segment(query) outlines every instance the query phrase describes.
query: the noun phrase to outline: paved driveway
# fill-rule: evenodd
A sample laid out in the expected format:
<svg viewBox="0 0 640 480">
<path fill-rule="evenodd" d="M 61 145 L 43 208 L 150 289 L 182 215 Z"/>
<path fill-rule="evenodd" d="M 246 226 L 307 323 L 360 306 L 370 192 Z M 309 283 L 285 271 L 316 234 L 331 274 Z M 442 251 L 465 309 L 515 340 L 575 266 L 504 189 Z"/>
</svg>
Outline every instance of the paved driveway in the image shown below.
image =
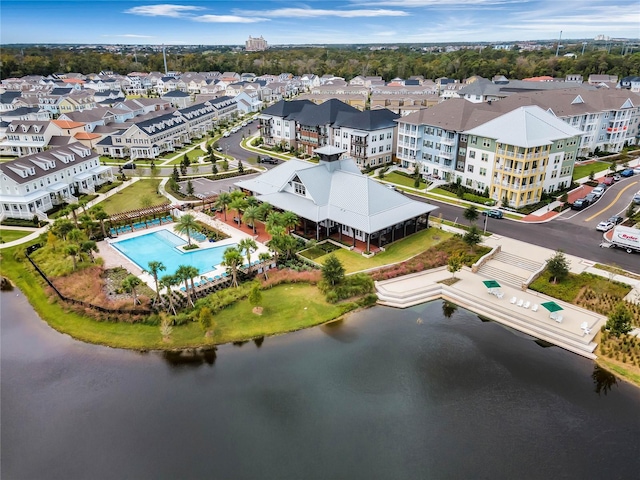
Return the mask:
<svg viewBox="0 0 640 480">
<path fill-rule="evenodd" d="M 204 178 L 196 178 L 191 180 L 194 190 L 194 195 L 205 197 L 217 194 L 224 191 L 229 192 L 235 188 L 235 183 L 244 180 L 254 178 L 259 174 L 252 174 L 220 180 L 212 180 Z M 179 183 L 182 192 L 186 192 L 188 181 L 183 181 Z"/>
</svg>

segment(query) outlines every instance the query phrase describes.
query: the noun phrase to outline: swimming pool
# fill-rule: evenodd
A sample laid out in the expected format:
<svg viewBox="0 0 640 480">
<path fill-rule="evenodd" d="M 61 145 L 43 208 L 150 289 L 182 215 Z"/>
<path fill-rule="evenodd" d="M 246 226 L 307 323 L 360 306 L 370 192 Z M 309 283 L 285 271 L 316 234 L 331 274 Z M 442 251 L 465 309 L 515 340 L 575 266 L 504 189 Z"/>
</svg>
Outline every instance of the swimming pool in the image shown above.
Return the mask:
<svg viewBox="0 0 640 480">
<path fill-rule="evenodd" d="M 176 247 L 187 244 L 187 241 L 167 230 L 160 230 L 151 233 L 111 243 L 111 245 L 132 261 L 139 267 L 146 270 L 150 261 L 161 261 L 167 269 L 161 274 L 173 274 L 180 265 L 187 265 L 196 267 L 200 274 L 211 271 L 221 263 L 225 249 L 237 245 L 228 244 L 193 250 L 186 252 L 181 251 Z"/>
</svg>

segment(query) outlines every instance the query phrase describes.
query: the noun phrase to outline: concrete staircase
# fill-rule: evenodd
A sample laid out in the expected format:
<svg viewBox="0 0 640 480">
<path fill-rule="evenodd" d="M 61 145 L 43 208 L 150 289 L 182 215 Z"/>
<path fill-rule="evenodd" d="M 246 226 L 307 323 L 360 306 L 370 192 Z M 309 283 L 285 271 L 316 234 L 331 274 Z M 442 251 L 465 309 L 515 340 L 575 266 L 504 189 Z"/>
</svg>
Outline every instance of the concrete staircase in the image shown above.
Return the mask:
<svg viewBox="0 0 640 480">
<path fill-rule="evenodd" d="M 481 267 L 479 268 L 477 273 L 485 277 L 510 285 L 520 288 L 525 281 L 529 278 L 532 273 L 540 269 L 544 263 L 537 262 L 507 252 L 501 251 Z"/>
</svg>

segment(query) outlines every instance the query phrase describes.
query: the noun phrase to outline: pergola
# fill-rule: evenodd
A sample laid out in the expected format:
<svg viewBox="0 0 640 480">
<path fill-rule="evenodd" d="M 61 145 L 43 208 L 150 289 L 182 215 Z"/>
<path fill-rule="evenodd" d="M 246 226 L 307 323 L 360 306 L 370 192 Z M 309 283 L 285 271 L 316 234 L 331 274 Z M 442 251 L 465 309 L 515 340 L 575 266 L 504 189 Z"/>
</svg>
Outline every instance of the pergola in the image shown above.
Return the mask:
<svg viewBox="0 0 640 480">
<path fill-rule="evenodd" d="M 129 221 L 144 217 L 167 213 L 176 208 L 179 208 L 179 206 L 168 204 L 164 204 L 151 207 L 137 209 L 119 213 L 111 216 L 109 220 L 113 223 L 124 222 L 129 222 Z"/>
</svg>

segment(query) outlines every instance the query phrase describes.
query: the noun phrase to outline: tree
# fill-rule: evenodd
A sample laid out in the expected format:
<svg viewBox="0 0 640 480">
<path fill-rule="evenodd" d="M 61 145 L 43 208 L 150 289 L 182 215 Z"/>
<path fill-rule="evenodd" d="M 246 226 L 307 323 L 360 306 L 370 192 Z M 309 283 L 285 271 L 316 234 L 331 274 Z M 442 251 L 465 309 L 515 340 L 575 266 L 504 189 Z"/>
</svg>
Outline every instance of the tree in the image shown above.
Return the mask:
<svg viewBox="0 0 640 480">
<path fill-rule="evenodd" d="M 72 215 L 73 221 L 76 228 L 78 228 L 78 219 L 76 211 L 79 206 L 77 203 L 70 203 L 66 208 L 66 210 L 70 212 Z"/>
<path fill-rule="evenodd" d="M 179 265 L 175 273 L 175 275 L 180 281 L 184 281 L 185 285 L 185 292 L 187 296 L 187 303 L 193 305 L 193 302 L 191 296 L 191 292 L 189 283 L 190 275 L 190 266 L 186 265 Z"/>
<path fill-rule="evenodd" d="M 105 239 L 107 236 L 104 221 L 109 218 L 109 215 L 105 212 L 103 206 L 99 205 L 93 208 L 93 215 L 95 219 L 99 221 L 101 228 L 103 236 Z"/>
<path fill-rule="evenodd" d="M 221 192 L 218 197 L 215 203 L 216 208 L 220 208 L 222 209 L 224 213 L 224 218 L 226 222 L 227 219 L 227 215 L 226 217 L 227 209 L 232 200 L 231 196 L 229 193 L 225 192 Z"/>
<path fill-rule="evenodd" d="M 242 219 L 245 223 L 245 224 L 250 225 L 253 229 L 253 233 L 256 234 L 256 222 L 260 217 L 260 212 L 258 207 L 254 206 L 248 206 L 244 212 Z M 252 198 L 254 197 L 249 197 Z"/>
<path fill-rule="evenodd" d="M 160 299 L 160 290 L 159 286 L 158 277 L 159 273 L 166 270 L 166 268 L 162 262 L 158 261 L 148 261 L 148 268 L 146 271 L 151 274 L 154 280 L 156 293 L 156 299 L 159 303 Z"/>
<path fill-rule="evenodd" d="M 564 253 L 559 249 L 552 257 L 547 260 L 547 268 L 554 284 L 565 279 L 569 273 L 569 262 Z"/>
<path fill-rule="evenodd" d="M 72 257 L 73 265 L 73 270 L 75 271 L 77 267 L 77 261 L 76 257 L 79 251 L 79 247 L 74 244 L 70 244 L 65 247 L 65 254 Z"/>
<path fill-rule="evenodd" d="M 180 217 L 178 222 L 174 226 L 174 231 L 181 233 L 186 234 L 188 238 L 188 245 L 191 246 L 191 232 L 197 229 L 197 224 L 193 215 L 189 214 L 185 214 Z"/>
<path fill-rule="evenodd" d="M 632 328 L 633 315 L 629 309 L 624 303 L 620 302 L 616 306 L 614 310 L 609 315 L 606 323 L 605 328 L 611 332 L 611 334 L 617 337 L 628 333 Z"/>
<path fill-rule="evenodd" d="M 260 288 L 260 286 L 258 283 L 254 284 L 250 291 L 249 298 L 248 296 L 249 303 L 255 307 L 259 306 L 262 301 L 262 296 Z"/>
<path fill-rule="evenodd" d="M 327 258 L 322 268 L 322 276 L 325 281 L 330 285 L 334 286 L 342 281 L 344 277 L 345 271 L 344 267 L 338 258 L 332 252 Z"/>
<path fill-rule="evenodd" d="M 451 255 L 448 260 L 448 271 L 452 273 L 452 278 L 455 278 L 455 274 L 462 268 L 463 264 L 463 257 L 461 253 L 457 253 Z"/>
<path fill-rule="evenodd" d="M 472 205 L 470 205 L 464 210 L 463 214 L 464 218 L 468 220 L 471 224 L 475 224 L 476 220 L 477 220 L 479 215 L 476 206 Z"/>
<path fill-rule="evenodd" d="M 238 172 L 242 174 L 243 172 L 244 174 L 244 168 L 243 164 L 241 160 L 238 160 Z"/>
<path fill-rule="evenodd" d="M 90 215 L 86 214 L 82 214 L 79 218 L 79 222 L 82 230 L 84 231 L 84 233 L 87 237 L 87 238 L 91 237 L 91 234 L 94 226 L 93 219 Z"/>
<path fill-rule="evenodd" d="M 192 196 L 194 192 L 194 188 L 191 180 L 188 180 L 187 185 L 186 193 L 190 196 Z"/>
<path fill-rule="evenodd" d="M 420 179 L 421 181 L 420 174 L 420 170 L 419 163 L 417 162 L 415 163 L 414 172 L 414 186 L 415 188 L 419 188 L 420 186 Z"/>
<path fill-rule="evenodd" d="M 171 325 L 171 321 L 165 313 L 161 311 L 160 315 L 161 321 L 160 328 L 160 332 L 162 336 L 164 341 L 169 341 L 173 328 Z"/>
<path fill-rule="evenodd" d="M 232 277 L 232 284 L 234 287 L 238 287 L 237 276 L 237 272 L 238 266 L 242 263 L 243 259 L 241 252 L 237 248 L 233 247 L 229 247 L 224 251 L 222 265 L 227 267 L 231 271 Z"/>
<path fill-rule="evenodd" d="M 478 228 L 474 225 L 472 225 L 463 237 L 463 241 L 472 249 L 480 242 L 482 237 Z"/>
<path fill-rule="evenodd" d="M 93 252 L 99 252 L 96 242 L 92 240 L 85 240 L 87 241 L 83 241 L 80 245 L 80 251 L 83 253 L 87 254 L 91 262 L 94 263 L 95 259 L 94 260 Z"/>
<path fill-rule="evenodd" d="M 167 292 L 167 296 L 169 300 L 169 307 L 175 316 L 176 312 L 173 302 L 172 287 L 178 285 L 181 280 L 177 275 L 166 275 L 160 278 L 160 285 L 165 288 L 166 288 Z"/>
<path fill-rule="evenodd" d="M 242 211 L 246 206 L 246 201 L 242 198 L 234 198 L 229 205 L 229 209 L 237 211 L 237 215 L 238 225 L 240 226 L 242 222 L 242 217 L 241 219 Z"/>
<path fill-rule="evenodd" d="M 51 230 L 56 237 L 66 240 L 69 233 L 74 229 L 74 224 L 68 219 L 63 217 L 59 217 L 61 218 L 56 219 L 51 227 Z"/>
<path fill-rule="evenodd" d="M 78 245 L 79 246 L 81 242 L 85 239 L 85 237 L 81 230 L 77 228 L 73 228 L 67 235 L 67 240 Z"/>
<path fill-rule="evenodd" d="M 257 244 L 253 239 L 249 238 L 244 238 L 239 241 L 237 247 L 240 252 L 244 252 L 247 260 L 247 264 L 251 265 L 251 253 L 257 249 Z"/>
<path fill-rule="evenodd" d="M 138 302 L 136 289 L 142 282 L 137 276 L 130 274 L 122 281 L 122 286 L 127 292 L 131 292 L 133 297 L 133 301 L 134 307 Z"/>
<path fill-rule="evenodd" d="M 218 169 L 216 164 L 214 163 L 213 162 L 211 170 L 214 175 L 218 174 Z"/>
<path fill-rule="evenodd" d="M 148 194 L 145 194 L 140 197 L 139 202 L 140 207 L 143 208 L 147 209 L 151 207 L 153 205 L 153 201 L 152 197 Z"/>
<path fill-rule="evenodd" d="M 221 163 L 221 167 L 223 171 L 228 171 L 229 169 L 229 163 L 227 159 L 225 157 Z"/>
<path fill-rule="evenodd" d="M 199 313 L 198 318 L 199 323 L 203 331 L 207 334 L 210 330 L 213 324 L 214 318 L 210 308 L 206 307 L 202 307 Z"/>
<path fill-rule="evenodd" d="M 290 211 L 286 211 L 281 214 L 281 218 L 282 224 L 287 230 L 288 235 L 296 227 L 299 222 L 298 216 L 294 213 Z"/>
<path fill-rule="evenodd" d="M 258 260 L 259 258 L 260 262 L 264 263 L 271 259 L 271 255 L 267 252 L 262 252 L 258 255 Z M 265 280 L 268 279 L 267 269 L 265 264 L 265 266 L 263 269 Z"/>
<path fill-rule="evenodd" d="M 173 167 L 172 176 L 171 178 L 176 182 L 178 182 L 180 178 L 180 177 L 177 166 L 175 164 Z"/>
</svg>

